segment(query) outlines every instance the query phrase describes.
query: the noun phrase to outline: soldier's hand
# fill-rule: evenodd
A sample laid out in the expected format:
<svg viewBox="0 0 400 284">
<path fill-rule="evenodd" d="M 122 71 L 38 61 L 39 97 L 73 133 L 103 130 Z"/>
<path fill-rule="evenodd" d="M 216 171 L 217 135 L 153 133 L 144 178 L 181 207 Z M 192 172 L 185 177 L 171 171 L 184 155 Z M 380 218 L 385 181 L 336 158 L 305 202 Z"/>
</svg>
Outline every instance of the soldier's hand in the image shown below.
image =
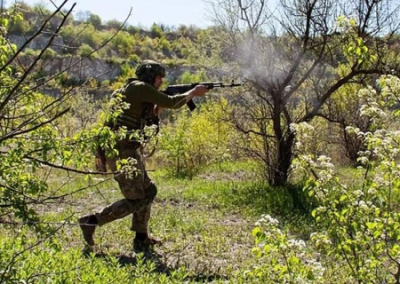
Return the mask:
<svg viewBox="0 0 400 284">
<path fill-rule="evenodd" d="M 192 92 L 193 96 L 197 96 L 199 97 L 203 96 L 207 93 L 209 89 L 206 86 L 202 85 L 197 85 L 193 90 L 192 88 Z"/>
</svg>

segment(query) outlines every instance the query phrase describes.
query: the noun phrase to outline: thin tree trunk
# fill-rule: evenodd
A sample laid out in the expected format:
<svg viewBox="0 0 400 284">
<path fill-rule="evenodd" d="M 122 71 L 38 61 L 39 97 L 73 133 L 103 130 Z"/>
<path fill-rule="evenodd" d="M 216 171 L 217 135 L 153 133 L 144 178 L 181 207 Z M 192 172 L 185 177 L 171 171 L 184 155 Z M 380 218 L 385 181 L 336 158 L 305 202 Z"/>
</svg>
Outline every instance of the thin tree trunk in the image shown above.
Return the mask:
<svg viewBox="0 0 400 284">
<path fill-rule="evenodd" d="M 293 152 L 294 134 L 290 132 L 289 136 L 278 141 L 277 140 L 276 164 L 273 172 L 271 184 L 275 186 L 282 186 L 287 183 L 288 179 L 289 172 L 292 160 Z"/>
</svg>

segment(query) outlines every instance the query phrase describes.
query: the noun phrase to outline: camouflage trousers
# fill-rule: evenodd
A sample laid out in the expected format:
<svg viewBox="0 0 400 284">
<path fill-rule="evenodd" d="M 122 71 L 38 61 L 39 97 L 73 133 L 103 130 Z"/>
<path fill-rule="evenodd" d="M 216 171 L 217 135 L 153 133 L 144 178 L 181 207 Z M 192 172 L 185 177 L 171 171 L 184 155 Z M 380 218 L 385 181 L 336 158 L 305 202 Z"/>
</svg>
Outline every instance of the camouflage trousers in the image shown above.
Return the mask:
<svg viewBox="0 0 400 284">
<path fill-rule="evenodd" d="M 147 233 L 148 227 L 148 223 L 150 216 L 151 205 L 157 193 L 157 188 L 146 172 L 142 155 L 139 147 L 135 146 L 132 142 L 124 141 L 120 141 L 117 146 L 119 153 L 118 157 L 114 158 L 107 158 L 107 165 L 110 170 L 114 172 L 118 171 L 116 163 L 120 159 L 134 158 L 137 162 L 136 167 L 137 169 L 128 175 L 124 173 L 118 173 L 114 175 L 114 179 L 118 182 L 121 192 L 124 198 L 111 204 L 95 214 L 98 221 L 98 225 L 100 226 L 132 214 L 132 223 L 131 230 L 143 233 Z"/>
</svg>

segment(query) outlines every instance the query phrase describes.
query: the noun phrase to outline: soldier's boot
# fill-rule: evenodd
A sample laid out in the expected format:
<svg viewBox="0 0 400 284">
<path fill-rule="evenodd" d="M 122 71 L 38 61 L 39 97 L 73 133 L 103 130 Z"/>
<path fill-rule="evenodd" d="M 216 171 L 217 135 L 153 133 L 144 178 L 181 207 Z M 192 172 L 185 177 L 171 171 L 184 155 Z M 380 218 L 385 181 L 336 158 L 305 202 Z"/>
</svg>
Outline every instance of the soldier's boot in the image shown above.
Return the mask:
<svg viewBox="0 0 400 284">
<path fill-rule="evenodd" d="M 154 238 L 150 238 L 147 233 L 136 233 L 136 236 L 133 242 L 133 248 L 135 252 L 143 252 L 151 250 L 155 245 L 160 245 L 162 244 L 161 240 Z"/>
<path fill-rule="evenodd" d="M 90 216 L 85 216 L 78 219 L 78 220 L 84 239 L 89 246 L 94 246 L 95 244 L 93 238 L 93 234 L 94 236 L 95 229 L 98 223 L 97 219 L 95 215 L 88 215 Z"/>
</svg>

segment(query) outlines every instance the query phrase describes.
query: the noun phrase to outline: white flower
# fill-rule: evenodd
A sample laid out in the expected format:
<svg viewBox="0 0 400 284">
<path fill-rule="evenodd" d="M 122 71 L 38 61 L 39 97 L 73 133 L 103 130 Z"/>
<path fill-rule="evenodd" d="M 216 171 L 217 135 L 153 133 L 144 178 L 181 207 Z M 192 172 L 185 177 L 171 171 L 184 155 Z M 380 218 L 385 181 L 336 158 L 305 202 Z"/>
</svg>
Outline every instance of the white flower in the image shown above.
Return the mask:
<svg viewBox="0 0 400 284">
<path fill-rule="evenodd" d="M 291 239 L 287 241 L 289 242 L 288 243 L 289 247 L 300 249 L 302 249 L 306 247 L 306 245 L 304 241 L 303 240 L 299 240 Z"/>
<path fill-rule="evenodd" d="M 369 161 L 370 160 L 366 157 L 363 157 L 359 158 L 360 163 L 363 165 L 367 164 Z"/>
<path fill-rule="evenodd" d="M 357 190 L 353 192 L 355 196 L 359 198 L 360 197 L 364 195 L 364 194 L 361 190 Z"/>
<path fill-rule="evenodd" d="M 267 214 L 263 215 L 262 216 L 262 217 L 260 221 L 263 222 L 264 222 L 268 225 L 272 225 L 277 226 L 279 223 L 280 222 L 276 219 Z"/>
<path fill-rule="evenodd" d="M 363 201 L 360 201 L 359 205 L 361 209 L 366 210 L 369 208 L 367 204 Z"/>
</svg>

